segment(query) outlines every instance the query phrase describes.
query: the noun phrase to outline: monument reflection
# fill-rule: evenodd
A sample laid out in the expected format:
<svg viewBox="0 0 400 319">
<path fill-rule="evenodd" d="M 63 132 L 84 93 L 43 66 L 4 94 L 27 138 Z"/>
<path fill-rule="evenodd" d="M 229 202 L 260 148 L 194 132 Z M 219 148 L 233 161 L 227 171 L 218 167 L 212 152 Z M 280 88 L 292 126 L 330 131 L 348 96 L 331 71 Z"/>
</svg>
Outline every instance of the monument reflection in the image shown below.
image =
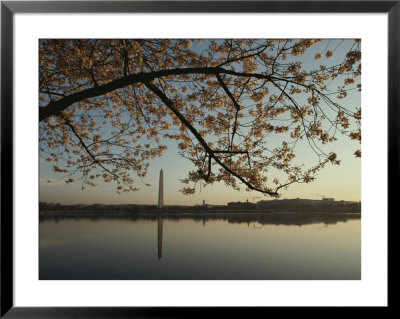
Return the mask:
<svg viewBox="0 0 400 319">
<path fill-rule="evenodd" d="M 158 220 L 158 259 L 160 260 L 162 257 L 162 246 L 163 228 L 163 220 L 164 219 L 160 218 Z"/>
</svg>

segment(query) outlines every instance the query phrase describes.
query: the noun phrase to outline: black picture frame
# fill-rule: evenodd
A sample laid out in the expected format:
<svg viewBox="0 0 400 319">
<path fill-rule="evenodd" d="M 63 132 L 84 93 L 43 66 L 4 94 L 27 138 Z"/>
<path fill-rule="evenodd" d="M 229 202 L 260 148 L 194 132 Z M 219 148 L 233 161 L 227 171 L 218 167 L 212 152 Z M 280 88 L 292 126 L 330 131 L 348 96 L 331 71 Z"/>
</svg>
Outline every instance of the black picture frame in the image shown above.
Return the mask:
<svg viewBox="0 0 400 319">
<path fill-rule="evenodd" d="M 124 13 L 129 12 L 144 13 L 148 12 L 167 13 L 258 13 L 262 12 L 269 13 L 388 13 L 388 68 L 388 106 L 389 110 L 388 125 L 388 183 L 388 211 L 389 225 L 393 224 L 390 212 L 395 214 L 397 192 L 395 187 L 399 180 L 399 161 L 400 127 L 398 123 L 399 118 L 400 66 L 399 60 L 400 52 L 400 0 L 392 1 L 360 1 L 1 1 L 1 311 L 0 316 L 7 318 L 156 318 L 198 317 L 238 315 L 247 318 L 281 312 L 278 307 L 226 308 L 222 307 L 214 308 L 202 307 L 198 308 L 186 307 L 156 307 L 152 308 L 140 307 L 38 307 L 31 308 L 14 307 L 13 300 L 13 17 L 15 13 Z M 296 311 L 298 316 L 304 314 L 310 309 L 306 307 L 290 307 L 290 311 Z M 389 296 L 388 306 L 380 309 L 390 309 L 391 301 Z M 392 242 L 389 236 L 393 233 L 388 231 L 388 245 Z M 338 311 L 338 307 L 329 310 L 334 314 Z"/>
</svg>

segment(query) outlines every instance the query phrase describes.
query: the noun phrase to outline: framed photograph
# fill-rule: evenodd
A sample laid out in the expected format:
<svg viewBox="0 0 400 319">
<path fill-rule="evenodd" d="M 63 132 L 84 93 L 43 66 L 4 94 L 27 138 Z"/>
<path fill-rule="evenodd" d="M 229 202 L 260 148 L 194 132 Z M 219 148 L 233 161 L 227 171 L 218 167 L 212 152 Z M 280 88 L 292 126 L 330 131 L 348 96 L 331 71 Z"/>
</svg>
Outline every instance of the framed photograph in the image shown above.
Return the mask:
<svg viewBox="0 0 400 319">
<path fill-rule="evenodd" d="M 301 307 L 389 307 L 388 282 L 389 215 L 398 174 L 399 12 L 399 1 L 71 1 L 1 1 L 1 315 L 11 318 L 48 317 L 186 317 L 233 312 L 246 316 Z"/>
</svg>

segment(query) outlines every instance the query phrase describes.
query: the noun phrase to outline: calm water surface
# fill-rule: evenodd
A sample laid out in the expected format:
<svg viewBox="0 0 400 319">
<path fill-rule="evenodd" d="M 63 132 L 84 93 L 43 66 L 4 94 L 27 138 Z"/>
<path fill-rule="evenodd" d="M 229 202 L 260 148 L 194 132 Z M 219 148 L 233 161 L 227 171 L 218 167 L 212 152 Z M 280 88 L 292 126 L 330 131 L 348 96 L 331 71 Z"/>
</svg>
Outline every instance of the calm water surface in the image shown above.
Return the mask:
<svg viewBox="0 0 400 319">
<path fill-rule="evenodd" d="M 140 279 L 144 280 L 177 279 L 193 280 L 198 279 L 229 280 L 252 279 L 283 280 L 304 279 L 361 279 L 361 230 L 360 215 L 342 214 L 337 215 L 295 214 L 260 216 L 225 217 L 208 219 L 197 216 L 192 218 L 179 218 L 166 216 L 149 218 L 124 216 L 116 217 L 57 217 L 53 216 L 40 218 L 39 279 L 62 280 L 80 279 L 85 280 L 121 280 Z"/>
</svg>

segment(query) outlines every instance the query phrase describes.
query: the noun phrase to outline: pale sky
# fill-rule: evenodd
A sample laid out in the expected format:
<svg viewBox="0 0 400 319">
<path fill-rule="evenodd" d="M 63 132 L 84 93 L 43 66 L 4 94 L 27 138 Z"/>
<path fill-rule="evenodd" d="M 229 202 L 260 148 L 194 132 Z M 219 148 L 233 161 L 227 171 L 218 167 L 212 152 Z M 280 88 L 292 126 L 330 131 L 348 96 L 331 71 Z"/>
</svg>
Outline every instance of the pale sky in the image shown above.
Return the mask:
<svg viewBox="0 0 400 319">
<path fill-rule="evenodd" d="M 192 195 L 184 195 L 179 191 L 184 185 L 179 180 L 185 178 L 188 172 L 194 168 L 190 161 L 179 156 L 175 141 L 167 141 L 168 148 L 162 157 L 151 161 L 145 182 L 150 183 L 150 187 L 138 180 L 135 186 L 141 188 L 139 191 L 127 193 L 120 195 L 116 193 L 116 185 L 111 183 L 105 184 L 101 179 L 94 181 L 98 184 L 95 188 L 88 186 L 82 191 L 80 182 L 75 182 L 67 184 L 62 180 L 57 182 L 47 183 L 47 179 L 54 181 L 62 176 L 51 171 L 52 165 L 40 158 L 40 201 L 53 202 L 59 202 L 65 204 L 90 204 L 94 203 L 113 204 L 156 204 L 158 196 L 158 181 L 160 168 L 164 169 L 164 205 L 194 205 L 201 204 L 204 199 L 209 204 L 226 204 L 233 201 L 253 201 L 266 200 L 273 199 L 257 192 L 247 192 L 243 189 L 239 192 L 227 187 L 222 183 L 216 183 L 201 189 L 197 185 L 196 194 Z M 327 153 L 336 152 L 342 164 L 338 166 L 329 164 L 319 172 L 316 181 L 308 184 L 293 184 L 286 190 L 281 190 L 281 198 L 302 198 L 319 199 L 323 197 L 332 197 L 338 200 L 346 200 L 357 201 L 361 200 L 361 159 L 354 156 L 354 151 L 361 148 L 359 143 L 351 140 L 347 137 L 338 135 L 339 140 L 333 143 L 326 144 L 324 149 Z M 317 164 L 317 158 L 308 145 L 297 145 L 296 160 Z M 353 109 L 361 106 L 361 96 L 360 92 L 353 91 L 345 101 L 340 101 L 341 105 L 349 106 Z M 323 51 L 324 48 L 333 49 L 337 44 L 333 41 L 323 41 L 314 51 Z M 304 64 L 311 63 L 316 63 L 313 59 L 314 55 L 312 50 L 310 56 L 304 59 Z M 336 63 L 332 57 L 328 64 Z M 327 62 L 321 59 L 317 65 Z"/>
<path fill-rule="evenodd" d="M 140 191 L 118 195 L 115 191 L 115 185 L 102 183 L 99 180 L 99 185 L 94 188 L 88 187 L 82 191 L 80 183 L 73 183 L 67 184 L 63 181 L 52 183 L 47 183 L 48 172 L 41 170 L 40 195 L 40 201 L 57 202 L 68 204 L 76 204 L 80 203 L 87 204 L 93 203 L 114 204 L 157 204 L 159 171 L 162 167 L 164 171 L 164 205 L 171 205 L 177 204 L 184 205 L 192 205 L 201 204 L 203 200 L 210 204 L 225 204 L 232 201 L 253 201 L 252 196 L 258 197 L 254 201 L 272 199 L 257 192 L 236 191 L 227 187 L 222 183 L 207 186 L 200 191 L 198 186 L 196 194 L 192 195 L 184 195 L 178 190 L 184 185 L 179 182 L 192 167 L 189 161 L 178 156 L 176 152 L 171 146 L 162 158 L 152 161 L 146 182 L 150 183 L 152 187 L 138 184 Z M 288 189 L 281 192 L 283 198 L 299 198 L 321 199 L 322 196 L 335 198 L 337 200 L 353 200 L 357 201 L 361 199 L 361 160 L 353 155 L 354 149 L 349 147 L 348 152 L 338 153 L 342 162 L 340 166 L 329 165 L 320 171 L 316 181 L 308 184 L 293 184 Z"/>
</svg>

